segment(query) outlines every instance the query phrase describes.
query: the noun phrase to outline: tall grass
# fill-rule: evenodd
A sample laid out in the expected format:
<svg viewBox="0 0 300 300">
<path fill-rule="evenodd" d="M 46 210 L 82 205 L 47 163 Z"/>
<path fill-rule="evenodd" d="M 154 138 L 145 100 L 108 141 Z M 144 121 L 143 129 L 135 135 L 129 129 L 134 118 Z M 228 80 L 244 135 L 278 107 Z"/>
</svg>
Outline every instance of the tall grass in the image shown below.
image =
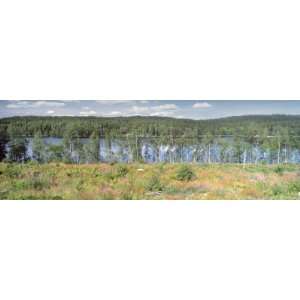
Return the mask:
<svg viewBox="0 0 300 300">
<path fill-rule="evenodd" d="M 244 169 L 239 165 L 228 165 L 214 164 L 210 165 L 168 164 L 141 164 L 137 163 L 127 164 L 104 164 L 76 165 L 59 163 L 45 164 L 14 164 L 0 163 L 0 199 L 128 199 L 255 199 L 300 199 L 300 175 L 298 166 L 281 165 L 273 166 L 266 165 L 248 166 Z"/>
</svg>

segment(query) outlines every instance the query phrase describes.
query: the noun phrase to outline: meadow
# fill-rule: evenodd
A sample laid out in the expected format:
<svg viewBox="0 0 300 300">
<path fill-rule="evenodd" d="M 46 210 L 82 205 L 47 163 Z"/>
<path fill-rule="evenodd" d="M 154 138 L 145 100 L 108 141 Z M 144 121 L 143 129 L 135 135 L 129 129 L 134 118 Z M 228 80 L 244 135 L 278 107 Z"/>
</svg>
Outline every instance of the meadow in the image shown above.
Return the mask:
<svg viewBox="0 0 300 300">
<path fill-rule="evenodd" d="M 109 200 L 118 199 L 130 200 L 141 199 L 163 199 L 167 200 L 186 199 L 212 199 L 300 199 L 300 170 L 298 165 L 294 164 L 267 165 L 261 164 L 255 165 L 251 164 L 243 166 L 239 164 L 171 164 L 167 163 L 155 164 L 132 163 L 128 164 L 115 163 L 81 164 L 69 164 L 59 163 L 39 164 L 35 162 L 26 163 L 0 163 L 0 199 L 51 199 L 55 200 L 72 199 L 105 199 Z"/>
</svg>

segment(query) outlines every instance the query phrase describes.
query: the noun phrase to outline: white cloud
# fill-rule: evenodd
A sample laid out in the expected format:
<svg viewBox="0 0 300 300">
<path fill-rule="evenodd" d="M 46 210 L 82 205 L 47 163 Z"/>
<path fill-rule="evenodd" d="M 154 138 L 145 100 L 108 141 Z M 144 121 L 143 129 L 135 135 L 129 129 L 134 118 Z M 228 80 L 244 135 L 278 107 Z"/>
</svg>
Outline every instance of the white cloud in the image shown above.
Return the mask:
<svg viewBox="0 0 300 300">
<path fill-rule="evenodd" d="M 96 111 L 92 110 L 88 110 L 90 111 L 82 111 L 81 110 L 80 115 L 85 116 L 89 116 L 97 114 L 96 113 Z"/>
<path fill-rule="evenodd" d="M 60 107 L 65 106 L 65 103 L 64 102 L 60 102 L 54 101 L 48 100 L 50 101 L 35 101 L 31 102 L 32 107 L 39 107 L 43 106 L 54 107 Z"/>
<path fill-rule="evenodd" d="M 113 111 L 111 112 L 103 113 L 102 116 L 107 117 L 111 117 L 122 116 L 126 116 L 127 114 L 123 112 L 117 111 Z"/>
<path fill-rule="evenodd" d="M 148 104 L 152 102 L 154 103 L 154 101 L 144 100 L 96 100 L 96 102 L 103 105 L 106 104 L 116 105 L 120 104 L 135 105 L 143 105 Z"/>
<path fill-rule="evenodd" d="M 48 107 L 60 107 L 65 106 L 65 103 L 63 102 L 54 101 L 48 100 L 50 101 L 15 101 L 13 102 L 15 103 L 6 105 L 7 108 L 14 108 L 18 109 L 23 108 L 29 108 Z"/>
<path fill-rule="evenodd" d="M 67 101 L 51 100 L 46 101 L 42 100 L 37 101 L 21 100 L 15 100 L 6 103 L 6 107 L 12 109 L 20 109 L 25 113 L 47 115 L 63 115 L 72 114 L 83 116 L 95 116 L 100 115 L 98 111 L 98 107 L 95 102 L 103 104 L 101 108 L 101 114 L 103 116 L 111 117 L 124 116 L 134 116 L 138 115 L 145 116 L 175 116 L 181 112 L 181 108 L 173 103 L 161 103 L 157 101 L 137 100 L 128 101 L 126 100 L 102 100 L 96 101 L 91 104 L 87 102 L 85 107 L 82 100 L 82 105 L 78 106 L 82 109 L 77 110 L 77 106 L 69 106 Z M 114 103 L 120 106 L 110 106 L 109 103 Z M 126 105 L 119 105 L 122 103 L 126 103 Z"/>
<path fill-rule="evenodd" d="M 104 104 L 122 104 L 135 102 L 132 100 L 96 100 L 97 103 Z"/>
<path fill-rule="evenodd" d="M 30 106 L 30 102 L 26 101 L 11 101 L 15 103 L 11 104 L 7 104 L 6 107 L 9 108 L 23 108 L 28 107 L 29 104 Z"/>
<path fill-rule="evenodd" d="M 109 114 L 114 116 L 118 115 L 122 115 L 122 113 L 118 111 L 113 111 Z"/>
<path fill-rule="evenodd" d="M 195 103 L 193 106 L 193 108 L 201 109 L 205 109 L 211 107 L 211 105 L 209 103 L 205 102 L 197 102 L 199 103 Z"/>
<path fill-rule="evenodd" d="M 8 108 L 18 108 L 19 106 L 15 104 L 9 104 L 5 106 Z"/>
<path fill-rule="evenodd" d="M 178 106 L 174 104 L 167 104 L 163 105 L 155 106 L 152 108 L 155 110 L 174 110 L 178 109 Z"/>
<path fill-rule="evenodd" d="M 173 116 L 175 112 L 173 111 L 157 111 L 159 112 L 154 112 L 149 115 L 152 116 L 165 116 L 163 117 Z"/>
<path fill-rule="evenodd" d="M 150 107 L 140 106 L 133 106 L 131 109 L 132 112 L 135 113 L 150 113 L 151 109 Z"/>
<path fill-rule="evenodd" d="M 174 104 L 164 104 L 166 105 L 150 106 L 138 106 L 136 105 L 132 106 L 130 110 L 129 109 L 129 114 L 152 115 L 150 116 L 166 115 L 170 115 L 174 113 L 174 111 L 178 109 L 178 108 L 179 107 Z"/>
</svg>

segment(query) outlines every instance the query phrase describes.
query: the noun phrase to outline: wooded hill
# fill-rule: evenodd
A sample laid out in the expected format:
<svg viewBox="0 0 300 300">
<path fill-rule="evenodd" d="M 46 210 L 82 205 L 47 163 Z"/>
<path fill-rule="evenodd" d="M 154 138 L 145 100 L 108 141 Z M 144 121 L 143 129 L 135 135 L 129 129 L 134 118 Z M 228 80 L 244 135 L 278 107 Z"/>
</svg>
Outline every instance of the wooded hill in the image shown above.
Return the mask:
<svg viewBox="0 0 300 300">
<path fill-rule="evenodd" d="M 152 145 L 152 155 L 157 161 L 166 160 L 171 162 L 189 160 L 196 162 L 207 162 L 255 163 L 262 161 L 267 163 L 294 162 L 299 162 L 300 148 L 300 116 L 282 115 L 254 116 L 242 116 L 217 119 L 199 120 L 180 119 L 160 117 L 116 117 L 112 118 L 96 117 L 42 117 L 34 116 L 5 118 L 0 120 L 0 161 L 4 159 L 11 161 L 22 162 L 28 160 L 28 137 L 34 137 L 32 145 L 33 158 L 39 162 L 60 161 L 72 163 L 76 156 L 75 163 L 88 162 L 97 162 L 101 160 L 99 151 L 100 137 L 104 138 L 106 146 L 101 145 L 102 150 L 106 149 L 108 156 L 107 161 L 118 161 L 119 157 L 129 153 L 125 160 L 140 161 L 145 159 L 142 154 L 145 140 Z M 42 137 L 62 137 L 60 145 L 46 145 Z M 114 153 L 112 143 L 117 140 L 121 144 L 119 154 Z M 167 158 L 161 159 L 161 145 L 168 145 L 166 152 Z M 89 142 L 83 146 L 80 138 L 89 138 Z M 192 151 L 187 159 L 185 151 Z"/>
<path fill-rule="evenodd" d="M 115 117 L 111 118 L 101 117 L 45 117 L 35 116 L 13 117 L 0 119 L 0 131 L 1 137 L 10 135 L 19 136 L 33 136 L 38 133 L 45 137 L 55 136 L 56 137 L 63 137 L 66 131 L 72 131 L 79 137 L 89 137 L 92 133 L 96 133 L 100 136 L 120 136 L 130 134 L 142 136 L 152 136 L 195 137 L 205 135 L 246 136 L 244 137 L 285 135 L 292 136 L 300 136 L 300 115 L 252 115 L 250 116 L 239 116 L 216 119 L 198 120 L 169 118 L 165 117 L 147 117 L 143 116 L 127 117 Z"/>
</svg>

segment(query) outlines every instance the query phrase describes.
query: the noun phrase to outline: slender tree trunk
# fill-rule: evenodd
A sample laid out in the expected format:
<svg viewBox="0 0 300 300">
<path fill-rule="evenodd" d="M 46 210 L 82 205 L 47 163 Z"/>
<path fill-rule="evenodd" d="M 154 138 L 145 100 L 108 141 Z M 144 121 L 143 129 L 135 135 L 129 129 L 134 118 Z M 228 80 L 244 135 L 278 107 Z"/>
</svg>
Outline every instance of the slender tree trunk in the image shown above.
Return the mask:
<svg viewBox="0 0 300 300">
<path fill-rule="evenodd" d="M 180 151 L 181 155 L 180 153 L 181 159 L 180 157 L 181 161 L 182 164 L 183 160 L 183 145 L 181 145 L 181 150 Z"/>
<path fill-rule="evenodd" d="M 247 150 L 244 151 L 243 164 L 243 168 L 245 168 L 247 155 Z"/>
<path fill-rule="evenodd" d="M 255 156 L 255 164 L 259 163 L 258 162 L 258 146 L 256 143 Z"/>
<path fill-rule="evenodd" d="M 210 165 L 211 161 L 211 157 L 210 148 L 210 144 L 209 142 L 208 149 L 208 162 Z"/>
<path fill-rule="evenodd" d="M 285 144 L 285 163 L 287 163 L 287 148 Z"/>
<path fill-rule="evenodd" d="M 130 144 L 128 135 L 127 133 L 127 137 L 128 151 L 128 158 L 127 158 L 129 162 L 129 154 L 130 154 L 132 158 L 133 155 L 132 150 Z"/>
<path fill-rule="evenodd" d="M 136 134 L 136 159 L 138 160 L 139 159 L 138 148 L 138 138 Z"/>
<path fill-rule="evenodd" d="M 277 159 L 277 164 L 281 163 L 280 162 L 280 157 L 281 145 L 279 141 L 278 146 Z"/>
</svg>

